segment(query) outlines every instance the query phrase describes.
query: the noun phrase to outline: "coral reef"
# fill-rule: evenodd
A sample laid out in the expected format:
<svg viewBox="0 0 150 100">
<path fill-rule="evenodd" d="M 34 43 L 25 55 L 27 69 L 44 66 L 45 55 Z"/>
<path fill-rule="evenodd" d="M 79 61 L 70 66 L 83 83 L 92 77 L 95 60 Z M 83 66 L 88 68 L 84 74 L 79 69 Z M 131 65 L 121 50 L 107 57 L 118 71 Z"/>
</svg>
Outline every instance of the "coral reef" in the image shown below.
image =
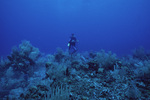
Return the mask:
<svg viewBox="0 0 150 100">
<path fill-rule="evenodd" d="M 23 41 L 22 44 L 19 45 L 19 49 L 16 47 L 14 47 L 10 56 L 7 56 L 7 57 L 9 60 L 10 61 L 7 66 L 12 66 L 14 70 L 23 71 L 21 72 L 28 73 L 28 70 L 30 70 L 30 66 L 34 66 L 35 65 L 35 61 L 39 58 L 40 54 L 40 53 L 39 49 L 32 46 L 29 41 Z"/>
<path fill-rule="evenodd" d="M 68 51 L 64 51 L 58 47 L 56 53 L 52 54 L 42 55 L 38 48 L 32 46 L 29 41 L 23 41 L 19 46 L 19 48 L 16 47 L 12 49 L 12 53 L 5 59 L 1 57 L 0 66 L 1 73 L 0 74 L 0 98 L 3 99 L 31 100 L 44 100 L 42 99 L 49 100 L 101 100 L 105 99 L 107 100 L 111 99 L 116 100 L 120 100 L 124 99 L 135 100 L 135 99 L 140 100 L 150 99 L 150 53 L 145 51 L 144 49 L 138 49 L 134 50 L 133 55 L 126 56 L 122 57 L 117 57 L 117 55 L 111 52 L 112 51 L 107 52 L 103 50 L 96 52 L 91 52 L 79 53 L 72 55 L 74 56 L 69 55 Z"/>
</svg>

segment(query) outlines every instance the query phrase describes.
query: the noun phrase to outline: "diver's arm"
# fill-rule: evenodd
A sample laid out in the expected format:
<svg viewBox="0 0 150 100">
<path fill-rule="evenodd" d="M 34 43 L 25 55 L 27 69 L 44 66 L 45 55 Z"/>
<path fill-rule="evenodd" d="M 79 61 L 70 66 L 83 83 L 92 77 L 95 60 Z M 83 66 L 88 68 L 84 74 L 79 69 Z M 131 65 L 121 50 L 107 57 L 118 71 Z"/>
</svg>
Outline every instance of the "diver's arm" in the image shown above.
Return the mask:
<svg viewBox="0 0 150 100">
<path fill-rule="evenodd" d="M 71 38 L 68 43 L 68 48 L 70 46 Z"/>
</svg>

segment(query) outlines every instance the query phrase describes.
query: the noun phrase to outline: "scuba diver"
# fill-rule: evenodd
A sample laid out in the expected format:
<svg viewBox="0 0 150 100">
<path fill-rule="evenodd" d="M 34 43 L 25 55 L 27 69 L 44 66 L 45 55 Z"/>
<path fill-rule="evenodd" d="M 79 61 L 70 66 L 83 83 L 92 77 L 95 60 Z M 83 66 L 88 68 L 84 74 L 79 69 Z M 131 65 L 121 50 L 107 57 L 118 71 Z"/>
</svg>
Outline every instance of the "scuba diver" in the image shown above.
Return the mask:
<svg viewBox="0 0 150 100">
<path fill-rule="evenodd" d="M 73 32 L 68 43 L 69 51 L 70 54 L 72 54 L 76 52 L 77 51 L 76 44 L 78 42 Z"/>
</svg>

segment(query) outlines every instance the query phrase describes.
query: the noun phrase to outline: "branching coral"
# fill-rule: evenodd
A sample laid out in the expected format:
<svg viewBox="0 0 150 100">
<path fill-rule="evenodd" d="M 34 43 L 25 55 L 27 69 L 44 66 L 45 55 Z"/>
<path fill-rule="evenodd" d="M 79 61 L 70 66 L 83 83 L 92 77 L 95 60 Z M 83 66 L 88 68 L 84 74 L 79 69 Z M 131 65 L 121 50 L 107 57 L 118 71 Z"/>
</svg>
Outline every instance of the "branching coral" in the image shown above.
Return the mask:
<svg viewBox="0 0 150 100">
<path fill-rule="evenodd" d="M 97 63 L 107 70 L 112 70 L 115 68 L 113 68 L 116 63 L 117 59 L 116 54 L 112 54 L 111 52 L 106 53 L 104 50 L 100 50 L 102 51 L 97 53 L 95 58 L 94 59 L 96 62 L 97 60 Z"/>
<path fill-rule="evenodd" d="M 10 64 L 9 62 L 8 66 L 12 66 L 14 69 L 15 70 L 23 71 L 24 73 L 28 73 L 27 72 L 29 69 L 29 67 L 35 65 L 36 61 L 39 57 L 40 53 L 39 49 L 32 46 L 29 41 L 23 41 L 22 44 L 19 45 L 19 50 L 17 47 L 13 48 L 12 52 L 10 56 L 7 56 L 8 60 L 9 58 Z"/>
<path fill-rule="evenodd" d="M 114 99 L 118 100 L 123 98 L 124 99 L 142 99 L 144 98 L 143 94 L 150 98 L 148 93 L 145 92 L 149 91 L 150 67 L 150 61 L 147 59 L 138 59 L 135 57 L 141 56 L 142 52 L 137 56 L 125 57 L 121 59 L 116 57 L 116 55 L 110 52 L 106 52 L 102 49 L 100 52 L 88 53 L 87 51 L 85 55 L 80 53 L 71 55 L 66 51 L 65 53 L 62 49 L 57 49 L 57 52 L 54 54 L 50 54 L 46 56 L 41 55 L 39 49 L 32 46 L 29 41 L 23 41 L 19 46 L 19 48 L 13 48 L 12 52 L 10 56 L 8 56 L 9 61 L 6 61 L 2 58 L 1 60 L 0 69 L 5 68 L 0 76 L 2 76 L 0 83 L 0 90 L 5 89 L 9 90 L 4 95 L 0 92 L 3 96 L 10 94 L 11 97 L 18 96 L 15 92 L 20 90 L 22 93 L 25 88 L 25 92 L 20 95 L 20 99 L 30 99 L 30 100 L 34 99 L 39 100 L 37 99 L 43 100 L 41 99 L 50 100 L 66 100 L 70 99 L 75 100 L 87 100 L 110 99 Z M 72 87 L 70 92 L 70 88 L 68 88 L 68 85 Z M 141 87 L 140 83 L 144 84 Z M 72 95 L 69 97 L 70 93 Z"/>
</svg>

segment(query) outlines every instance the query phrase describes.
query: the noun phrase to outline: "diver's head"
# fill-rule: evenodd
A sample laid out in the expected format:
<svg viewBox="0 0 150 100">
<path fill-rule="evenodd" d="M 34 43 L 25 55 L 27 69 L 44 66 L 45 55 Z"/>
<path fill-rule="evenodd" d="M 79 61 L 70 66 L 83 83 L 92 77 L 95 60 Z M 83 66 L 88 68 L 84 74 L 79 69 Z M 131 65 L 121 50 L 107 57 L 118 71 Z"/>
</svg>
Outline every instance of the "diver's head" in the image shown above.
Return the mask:
<svg viewBox="0 0 150 100">
<path fill-rule="evenodd" d="M 72 33 L 71 36 L 74 36 L 74 33 Z"/>
</svg>

